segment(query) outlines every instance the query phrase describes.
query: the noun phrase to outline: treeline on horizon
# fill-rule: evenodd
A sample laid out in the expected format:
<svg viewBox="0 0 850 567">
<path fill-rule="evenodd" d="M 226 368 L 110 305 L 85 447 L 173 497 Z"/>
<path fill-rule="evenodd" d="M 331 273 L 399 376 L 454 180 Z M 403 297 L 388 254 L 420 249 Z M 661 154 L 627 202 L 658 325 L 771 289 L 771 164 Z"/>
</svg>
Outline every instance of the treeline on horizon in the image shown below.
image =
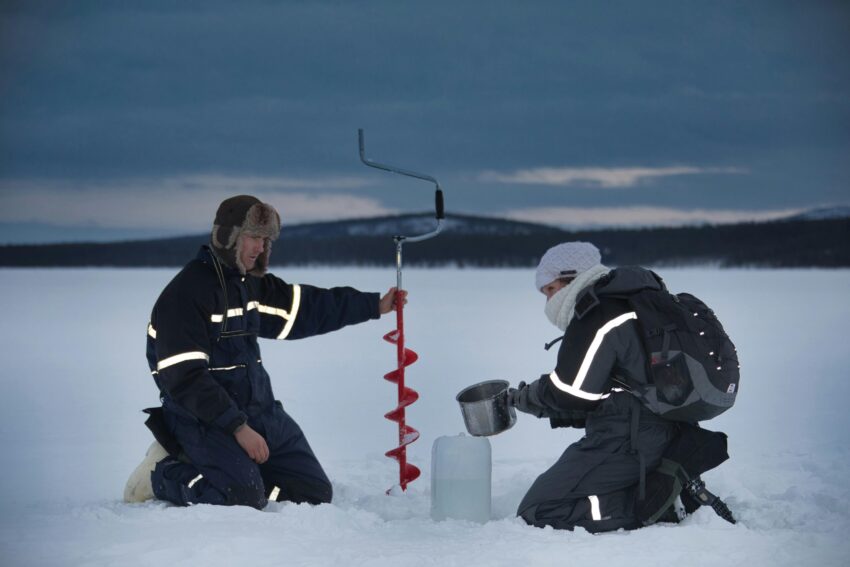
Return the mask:
<svg viewBox="0 0 850 567">
<path fill-rule="evenodd" d="M 527 234 L 479 234 L 447 231 L 432 240 L 404 245 L 405 266 L 534 267 L 546 249 L 560 242 L 577 239 L 592 242 L 602 250 L 604 262 L 610 265 L 685 265 L 708 264 L 729 267 L 850 267 L 850 218 L 836 219 L 768 222 L 669 228 L 568 231 L 545 227 Z M 178 267 L 194 257 L 199 246 L 207 242 L 208 234 L 195 236 L 141 241 L 0 246 L 0 266 L 13 267 Z M 395 264 L 395 245 L 391 237 L 370 235 L 318 236 L 323 228 L 320 222 L 312 234 L 302 225 L 288 235 L 286 227 L 273 248 L 272 265 L 335 265 L 387 266 Z"/>
</svg>

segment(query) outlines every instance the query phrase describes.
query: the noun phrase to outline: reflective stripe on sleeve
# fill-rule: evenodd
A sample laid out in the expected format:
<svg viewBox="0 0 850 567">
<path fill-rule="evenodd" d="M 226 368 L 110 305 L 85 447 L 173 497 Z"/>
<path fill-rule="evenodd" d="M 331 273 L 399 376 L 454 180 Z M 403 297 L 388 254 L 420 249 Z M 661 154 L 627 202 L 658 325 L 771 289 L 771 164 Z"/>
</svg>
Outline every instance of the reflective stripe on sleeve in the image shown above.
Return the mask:
<svg viewBox="0 0 850 567">
<path fill-rule="evenodd" d="M 285 339 L 290 332 L 294 323 L 300 306 L 301 292 L 300 284 L 292 284 L 292 305 L 290 311 L 275 307 L 262 304 L 257 301 L 252 301 L 247 304 L 246 310 L 250 311 L 255 309 L 262 314 L 277 316 L 285 320 L 286 322 L 281 332 L 276 338 L 279 339 Z M 234 317 L 243 316 L 244 312 L 242 308 L 236 308 L 227 310 L 227 318 Z M 222 323 L 224 319 L 224 314 L 213 314 L 210 318 L 213 323 Z"/>
<path fill-rule="evenodd" d="M 206 353 L 198 351 L 193 351 L 180 354 L 169 357 L 158 362 L 156 370 L 161 371 L 166 368 L 179 363 L 191 360 L 202 360 L 209 361 L 209 357 Z"/>
<path fill-rule="evenodd" d="M 289 313 L 285 310 L 269 306 L 264 305 L 257 303 L 256 307 L 260 313 L 268 314 L 277 316 L 289 320 Z"/>
<path fill-rule="evenodd" d="M 593 401 L 601 399 L 608 396 L 608 394 L 595 394 L 586 392 L 581 389 L 583 383 L 586 378 L 592 363 L 606 335 L 612 330 L 630 320 L 638 318 L 635 312 L 630 312 L 621 315 L 603 325 L 597 332 L 587 351 L 577 374 L 571 385 L 562 381 L 555 371 L 550 374 L 550 378 L 554 386 L 563 391 L 580 398 Z"/>
<path fill-rule="evenodd" d="M 290 332 L 297 316 L 300 305 L 301 295 L 301 289 L 299 284 L 293 284 L 293 296 L 291 309 L 288 315 L 286 324 L 277 339 L 285 339 Z"/>
<path fill-rule="evenodd" d="M 149 322 L 147 333 L 151 338 L 156 339 L 156 331 Z"/>
<path fill-rule="evenodd" d="M 591 509 L 591 514 L 592 520 L 597 521 L 601 521 L 602 517 L 600 508 L 600 504 L 598 496 L 592 495 L 587 497 L 589 498 Z"/>
<path fill-rule="evenodd" d="M 281 332 L 276 338 L 279 340 L 285 339 L 290 332 L 293 326 L 299 310 L 301 298 L 301 289 L 299 284 L 292 284 L 292 305 L 289 311 L 279 308 L 261 304 L 257 302 L 251 302 L 248 309 L 255 308 L 262 314 L 277 316 L 285 320 L 286 322 Z"/>
</svg>

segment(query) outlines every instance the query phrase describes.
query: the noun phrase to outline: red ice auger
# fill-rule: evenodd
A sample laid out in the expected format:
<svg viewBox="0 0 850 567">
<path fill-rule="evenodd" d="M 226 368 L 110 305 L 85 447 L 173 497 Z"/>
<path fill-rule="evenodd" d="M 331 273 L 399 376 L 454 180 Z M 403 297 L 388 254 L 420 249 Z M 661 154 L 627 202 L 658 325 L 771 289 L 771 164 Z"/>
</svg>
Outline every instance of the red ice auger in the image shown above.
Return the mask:
<svg viewBox="0 0 850 567">
<path fill-rule="evenodd" d="M 395 409 L 385 414 L 386 418 L 398 424 L 398 446 L 385 453 L 387 457 L 396 459 L 399 464 L 399 485 L 403 492 L 408 484 L 420 476 L 420 469 L 407 462 L 406 447 L 419 438 L 419 432 L 405 422 L 405 409 L 418 399 L 418 393 L 411 388 L 405 386 L 405 368 L 418 360 L 418 355 L 412 350 L 405 348 L 403 309 L 403 302 L 398 302 L 396 307 L 397 328 L 383 336 L 384 340 L 397 346 L 397 368 L 384 376 L 385 379 L 397 385 L 398 395 L 398 404 Z M 418 236 L 393 236 L 396 246 L 397 290 L 402 291 L 402 247 L 405 242 L 418 242 L 434 237 L 441 231 L 444 216 L 443 193 L 437 180 L 431 176 L 377 163 L 366 158 L 363 130 L 358 129 L 360 159 L 365 165 L 398 174 L 431 182 L 436 185 L 435 198 L 436 218 L 437 224 L 435 230 Z M 392 488 L 386 492 L 391 493 Z"/>
</svg>

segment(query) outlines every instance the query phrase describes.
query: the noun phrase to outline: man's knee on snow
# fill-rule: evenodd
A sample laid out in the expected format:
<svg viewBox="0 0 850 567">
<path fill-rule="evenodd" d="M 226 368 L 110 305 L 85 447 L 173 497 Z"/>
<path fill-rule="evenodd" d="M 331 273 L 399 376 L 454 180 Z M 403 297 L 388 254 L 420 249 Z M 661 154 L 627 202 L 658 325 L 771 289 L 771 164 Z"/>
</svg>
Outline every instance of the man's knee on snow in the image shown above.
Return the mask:
<svg viewBox="0 0 850 567">
<path fill-rule="evenodd" d="M 258 476 L 241 484 L 233 483 L 224 486 L 221 481 L 215 482 L 199 473 L 194 466 L 179 461 L 171 456 L 157 464 L 151 476 L 153 492 L 157 498 L 181 506 L 201 503 L 219 505 L 242 505 L 260 509 L 264 508 L 267 502 L 263 482 Z"/>
<path fill-rule="evenodd" d="M 226 488 L 227 505 L 234 505 L 249 506 L 262 511 L 268 502 L 265 493 L 265 487 L 261 482 L 257 483 L 256 482 L 249 485 L 234 485 Z"/>
</svg>

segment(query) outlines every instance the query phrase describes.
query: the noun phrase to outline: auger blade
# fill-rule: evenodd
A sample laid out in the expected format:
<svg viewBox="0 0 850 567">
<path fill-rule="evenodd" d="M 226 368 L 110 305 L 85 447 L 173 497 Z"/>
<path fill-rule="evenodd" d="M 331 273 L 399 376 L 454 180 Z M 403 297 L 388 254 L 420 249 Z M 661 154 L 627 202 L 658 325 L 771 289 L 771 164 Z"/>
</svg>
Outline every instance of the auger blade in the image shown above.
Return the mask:
<svg viewBox="0 0 850 567">
<path fill-rule="evenodd" d="M 405 425 L 400 433 L 401 437 L 400 445 L 405 446 L 417 440 L 420 436 L 419 432 L 415 429 L 409 426 Z"/>
<path fill-rule="evenodd" d="M 390 372 L 384 375 L 384 379 L 388 381 L 393 383 L 398 384 L 401 377 L 403 373 L 403 369 L 398 369 Z"/>
<path fill-rule="evenodd" d="M 414 465 L 410 464 L 406 464 L 403 474 L 403 484 L 406 488 L 407 483 L 411 482 L 419 477 L 421 473 L 420 469 Z"/>
<path fill-rule="evenodd" d="M 384 340 L 393 344 L 398 344 L 398 339 L 400 334 L 398 329 L 389 332 L 383 336 Z"/>
<path fill-rule="evenodd" d="M 410 349 L 404 349 L 404 366 L 410 366 L 418 360 L 418 354 Z"/>
</svg>

